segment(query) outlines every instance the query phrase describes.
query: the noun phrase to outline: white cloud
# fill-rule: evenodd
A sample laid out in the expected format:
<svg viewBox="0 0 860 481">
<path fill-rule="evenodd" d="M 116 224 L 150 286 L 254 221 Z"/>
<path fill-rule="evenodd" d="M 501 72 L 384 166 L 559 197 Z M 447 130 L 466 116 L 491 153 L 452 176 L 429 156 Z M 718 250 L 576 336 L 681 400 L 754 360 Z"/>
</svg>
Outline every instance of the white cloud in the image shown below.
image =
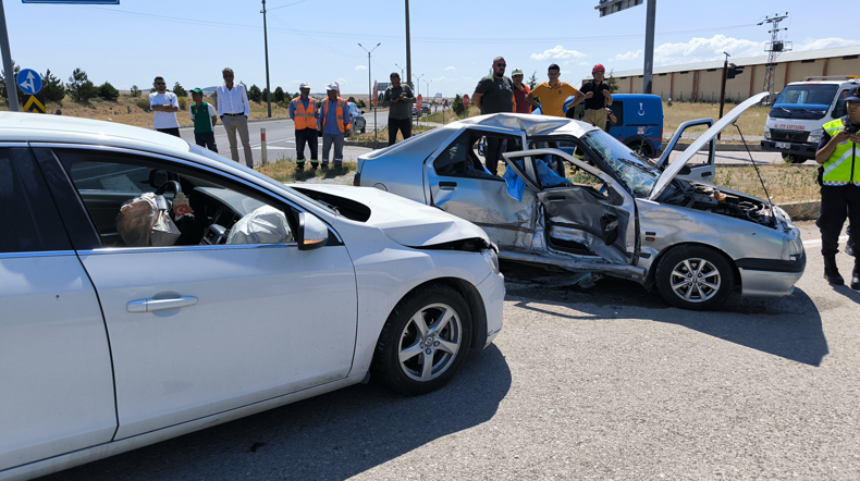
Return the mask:
<svg viewBox="0 0 860 481">
<path fill-rule="evenodd" d="M 754 57 L 764 55 L 764 42 L 726 37 L 722 35 L 716 35 L 711 38 L 694 38 L 687 42 L 665 43 L 655 48 L 654 55 L 655 64 L 662 65 L 668 65 L 716 60 L 724 58 L 723 51 L 727 51 L 734 58 Z"/>
<path fill-rule="evenodd" d="M 342 86 L 348 83 L 346 79 L 341 77 L 336 80 L 337 83 Z"/>
<path fill-rule="evenodd" d="M 583 66 L 587 66 L 590 64 L 587 62 L 581 61 L 583 62 L 580 62 L 576 65 Z"/>
<path fill-rule="evenodd" d="M 833 38 L 815 39 L 807 38 L 803 43 L 794 45 L 794 50 L 799 51 L 819 50 L 822 49 L 836 48 L 860 45 L 860 40 L 850 40 L 832 37 Z"/>
<path fill-rule="evenodd" d="M 453 66 L 449 66 L 445 68 L 444 71 L 448 72 L 449 71 L 456 71 L 456 68 Z"/>
<path fill-rule="evenodd" d="M 363 65 L 359 65 L 355 67 L 356 72 L 357 71 L 360 71 L 367 70 L 367 67 Z"/>
<path fill-rule="evenodd" d="M 588 55 L 575 50 L 565 50 L 561 44 L 556 47 L 546 50 L 542 53 L 532 53 L 530 57 L 531 59 L 541 61 L 551 59 L 562 60 L 577 59 L 586 57 Z"/>
<path fill-rule="evenodd" d="M 630 51 L 623 54 L 619 54 L 615 55 L 614 60 L 617 61 L 625 61 L 637 59 L 644 52 L 641 50 L 634 51 L 636 52 Z"/>
</svg>

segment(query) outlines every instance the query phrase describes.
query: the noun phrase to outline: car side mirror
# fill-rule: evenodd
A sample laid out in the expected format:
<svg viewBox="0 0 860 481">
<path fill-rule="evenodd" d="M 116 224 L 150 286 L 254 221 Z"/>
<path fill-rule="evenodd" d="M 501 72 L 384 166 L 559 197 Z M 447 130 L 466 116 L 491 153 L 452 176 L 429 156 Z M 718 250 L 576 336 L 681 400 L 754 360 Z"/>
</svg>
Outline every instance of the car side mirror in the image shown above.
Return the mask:
<svg viewBox="0 0 860 481">
<path fill-rule="evenodd" d="M 169 177 L 167 171 L 161 170 L 151 170 L 149 174 L 148 182 L 151 187 L 155 189 L 158 189 L 168 181 Z"/>
<path fill-rule="evenodd" d="M 298 215 L 298 231 L 296 237 L 297 243 L 299 250 L 310 250 L 325 246 L 329 237 L 329 231 L 328 226 L 317 217 L 312 214 L 301 211 Z"/>
<path fill-rule="evenodd" d="M 680 169 L 679 174 L 680 175 L 688 175 L 692 173 L 690 167 L 687 165 L 685 165 Z"/>
<path fill-rule="evenodd" d="M 361 110 L 360 113 L 363 114 L 365 113 L 365 110 Z"/>
</svg>

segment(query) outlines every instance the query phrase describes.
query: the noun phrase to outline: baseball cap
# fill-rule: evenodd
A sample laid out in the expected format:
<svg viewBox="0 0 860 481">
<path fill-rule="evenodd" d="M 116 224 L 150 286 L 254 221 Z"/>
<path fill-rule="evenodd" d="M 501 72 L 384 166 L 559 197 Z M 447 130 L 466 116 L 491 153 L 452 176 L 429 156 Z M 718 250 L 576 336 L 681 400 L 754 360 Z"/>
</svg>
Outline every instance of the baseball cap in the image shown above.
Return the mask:
<svg viewBox="0 0 860 481">
<path fill-rule="evenodd" d="M 511 76 L 522 76 L 524 75 L 521 69 L 517 68 L 515 68 Z"/>
<path fill-rule="evenodd" d="M 311 88 L 309 83 L 307 82 L 302 82 L 299 87 L 301 89 L 306 88 L 310 89 Z"/>
<path fill-rule="evenodd" d="M 848 101 L 853 101 L 860 102 L 860 87 L 856 87 L 852 90 L 851 90 L 845 100 Z"/>
<path fill-rule="evenodd" d="M 592 72 L 592 73 L 599 72 L 605 72 L 605 69 L 603 65 L 601 64 L 597 64 L 593 67 Z"/>
<path fill-rule="evenodd" d="M 190 91 L 192 95 L 193 94 L 198 94 L 202 95 L 204 94 L 201 88 L 195 88 Z"/>
<path fill-rule="evenodd" d="M 326 89 L 328 91 L 338 91 L 338 85 L 334 83 L 330 84 L 329 84 Z"/>
</svg>

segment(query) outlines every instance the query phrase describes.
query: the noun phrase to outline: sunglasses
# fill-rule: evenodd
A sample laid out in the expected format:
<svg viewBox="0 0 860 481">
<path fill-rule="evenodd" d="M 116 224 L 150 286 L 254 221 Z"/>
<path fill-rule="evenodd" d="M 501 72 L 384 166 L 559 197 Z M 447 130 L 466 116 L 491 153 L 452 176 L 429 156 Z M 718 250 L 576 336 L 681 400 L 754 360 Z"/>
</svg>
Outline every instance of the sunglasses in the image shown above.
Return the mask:
<svg viewBox="0 0 860 481">
<path fill-rule="evenodd" d="M 504 63 L 497 63 L 496 66 L 499 67 L 506 67 L 506 64 Z"/>
<path fill-rule="evenodd" d="M 166 83 L 164 82 L 157 82 L 156 85 L 166 85 Z"/>
</svg>

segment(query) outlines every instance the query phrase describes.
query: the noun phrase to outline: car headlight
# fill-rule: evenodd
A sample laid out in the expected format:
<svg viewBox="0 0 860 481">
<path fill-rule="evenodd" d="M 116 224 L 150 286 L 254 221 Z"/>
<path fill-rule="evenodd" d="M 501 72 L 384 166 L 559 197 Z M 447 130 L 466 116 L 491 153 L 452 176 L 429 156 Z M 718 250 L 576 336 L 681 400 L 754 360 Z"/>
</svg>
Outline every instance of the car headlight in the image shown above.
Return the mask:
<svg viewBox="0 0 860 481">
<path fill-rule="evenodd" d="M 764 139 L 769 140 L 771 139 L 771 132 L 769 128 L 765 128 L 764 133 Z"/>
<path fill-rule="evenodd" d="M 817 129 L 819 130 L 812 131 L 809 136 L 807 140 L 811 143 L 818 144 L 821 140 L 823 136 L 823 129 Z"/>
<path fill-rule="evenodd" d="M 500 271 L 499 263 L 499 259 L 495 249 L 491 248 L 489 249 L 483 249 L 481 252 L 483 257 L 494 273 L 498 274 Z"/>
</svg>

